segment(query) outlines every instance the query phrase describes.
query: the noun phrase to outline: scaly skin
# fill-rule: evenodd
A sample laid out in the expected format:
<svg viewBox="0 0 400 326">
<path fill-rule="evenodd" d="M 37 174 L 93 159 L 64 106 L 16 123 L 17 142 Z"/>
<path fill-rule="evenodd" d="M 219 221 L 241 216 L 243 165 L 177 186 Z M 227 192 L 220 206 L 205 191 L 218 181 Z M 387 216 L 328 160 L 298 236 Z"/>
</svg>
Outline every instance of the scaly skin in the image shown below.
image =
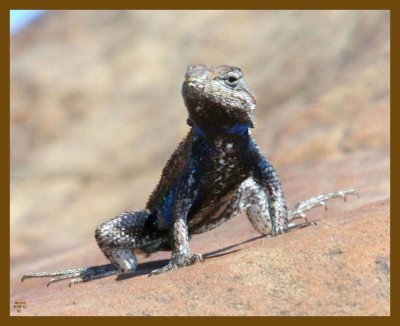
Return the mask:
<svg viewBox="0 0 400 326">
<path fill-rule="evenodd" d="M 191 129 L 186 137 L 180 144 L 164 168 L 160 181 L 148 200 L 145 209 L 125 212 L 97 227 L 95 235 L 99 247 L 112 264 L 85 268 L 64 270 L 50 273 L 44 272 L 25 274 L 22 279 L 40 277 L 51 277 L 49 284 L 66 279 L 72 279 L 69 285 L 120 273 L 133 272 L 137 266 L 134 250 L 139 249 L 147 253 L 163 250 L 172 250 L 171 261 L 162 268 L 152 271 L 149 275 L 157 274 L 205 260 L 200 254 L 190 254 L 189 240 L 192 235 L 208 231 L 245 211 L 253 227 L 263 235 L 275 235 L 294 228 L 293 220 L 301 218 L 306 220 L 301 226 L 310 225 L 306 219 L 305 212 L 317 206 L 324 206 L 327 200 L 348 195 L 359 195 L 355 190 L 341 191 L 317 196 L 296 205 L 294 210 L 288 210 L 280 181 L 275 169 L 261 154 L 250 133 L 249 129 L 254 127 L 254 112 L 256 101 L 252 92 L 245 82 L 240 68 L 228 66 L 208 67 L 204 65 L 193 65 L 188 67 L 182 89 L 182 93 L 189 117 L 187 121 Z"/>
</svg>

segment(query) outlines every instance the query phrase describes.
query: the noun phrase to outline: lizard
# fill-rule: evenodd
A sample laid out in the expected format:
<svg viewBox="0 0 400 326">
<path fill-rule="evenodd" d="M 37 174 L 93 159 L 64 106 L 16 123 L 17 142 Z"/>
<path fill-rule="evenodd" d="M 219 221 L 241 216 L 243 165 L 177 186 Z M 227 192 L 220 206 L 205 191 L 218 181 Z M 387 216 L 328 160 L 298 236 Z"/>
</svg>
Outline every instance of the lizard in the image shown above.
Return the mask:
<svg viewBox="0 0 400 326">
<path fill-rule="evenodd" d="M 20 281 L 30 278 L 50 277 L 48 284 L 64 280 L 70 280 L 69 285 L 93 280 L 112 275 L 134 272 L 138 264 L 135 253 L 139 251 L 149 254 L 158 251 L 171 251 L 171 257 L 167 265 L 149 272 L 150 276 L 193 264 L 198 261 L 204 262 L 203 255 L 196 253 L 190 254 L 189 239 L 194 235 L 208 231 L 235 217 L 241 212 L 245 212 L 252 226 L 262 235 L 269 236 L 279 235 L 299 225 L 310 226 L 305 213 L 316 206 L 326 206 L 328 200 L 339 197 L 346 199 L 347 195 L 360 195 L 353 189 L 333 192 L 313 197 L 299 203 L 290 211 L 287 206 L 281 182 L 275 169 L 261 153 L 251 134 L 250 128 L 254 128 L 255 95 L 244 79 L 241 68 L 225 65 L 211 67 L 201 64 L 188 66 L 182 88 L 182 94 L 188 115 L 187 122 L 191 129 L 169 159 L 163 169 L 160 181 L 151 194 L 144 209 L 125 212 L 98 226 L 95 231 L 95 238 L 99 247 L 110 263 L 103 265 L 74 269 L 68 269 L 52 272 L 37 272 L 25 274 Z M 295 219 L 303 219 L 304 223 L 295 223 Z"/>
</svg>

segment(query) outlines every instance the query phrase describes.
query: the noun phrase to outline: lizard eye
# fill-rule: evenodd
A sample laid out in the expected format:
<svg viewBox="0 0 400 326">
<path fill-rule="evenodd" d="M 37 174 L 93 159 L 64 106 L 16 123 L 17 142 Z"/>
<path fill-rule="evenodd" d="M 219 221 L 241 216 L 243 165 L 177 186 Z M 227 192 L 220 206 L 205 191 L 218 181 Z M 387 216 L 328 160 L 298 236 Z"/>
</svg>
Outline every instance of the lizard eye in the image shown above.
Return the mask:
<svg viewBox="0 0 400 326">
<path fill-rule="evenodd" d="M 223 79 L 226 85 L 233 88 L 237 86 L 239 83 L 241 79 L 241 76 L 234 72 L 230 72 Z"/>
</svg>

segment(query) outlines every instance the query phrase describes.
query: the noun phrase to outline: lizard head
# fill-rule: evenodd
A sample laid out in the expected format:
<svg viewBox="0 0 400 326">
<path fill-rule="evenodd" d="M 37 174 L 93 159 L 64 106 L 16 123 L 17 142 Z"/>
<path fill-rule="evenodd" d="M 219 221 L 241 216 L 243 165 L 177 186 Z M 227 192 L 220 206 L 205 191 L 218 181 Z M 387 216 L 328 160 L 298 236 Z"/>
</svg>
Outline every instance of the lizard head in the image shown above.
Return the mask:
<svg viewBox="0 0 400 326">
<path fill-rule="evenodd" d="M 189 122 L 202 130 L 218 132 L 225 131 L 233 131 L 231 133 L 245 129 L 254 127 L 254 112 L 256 100 L 254 94 L 243 79 L 243 74 L 240 68 L 225 65 L 214 67 L 210 67 L 203 65 L 189 65 L 182 88 L 182 93 L 189 116 Z"/>
</svg>

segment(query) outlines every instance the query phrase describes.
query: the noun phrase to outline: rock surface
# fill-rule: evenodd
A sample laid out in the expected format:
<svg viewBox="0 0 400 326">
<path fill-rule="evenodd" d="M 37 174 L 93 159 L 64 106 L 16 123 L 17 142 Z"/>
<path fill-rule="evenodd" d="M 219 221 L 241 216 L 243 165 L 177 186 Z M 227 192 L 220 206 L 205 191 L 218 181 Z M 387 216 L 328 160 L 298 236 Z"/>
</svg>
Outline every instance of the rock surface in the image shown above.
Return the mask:
<svg viewBox="0 0 400 326">
<path fill-rule="evenodd" d="M 389 12 L 369 11 L 333 11 L 141 12 L 50 12 L 11 39 L 11 220 L 10 313 L 15 315 L 386 315 L 390 313 L 390 277 L 389 98 Z M 321 220 L 318 225 L 268 239 L 260 239 L 244 215 L 192 240 L 192 252 L 209 253 L 207 262 L 148 279 L 144 274 L 166 262 L 170 253 L 157 253 L 147 258 L 139 256 L 141 264 L 138 276 L 117 280 L 113 277 L 69 288 L 64 283 L 45 288 L 46 280 L 18 281 L 25 272 L 85 266 L 106 263 L 93 238 L 94 229 L 100 223 L 125 210 L 142 207 L 157 181 L 163 165 L 188 129 L 185 123 L 186 115 L 179 89 L 187 64 L 198 63 L 240 65 L 258 98 L 254 136 L 261 149 L 279 171 L 290 206 L 313 195 L 339 189 L 355 188 L 361 192 L 361 199 L 349 198 L 346 204 L 336 200 L 328 203 L 329 210 L 317 209 L 310 213 L 310 218 Z M 27 308 L 18 313 L 13 307 L 14 301 L 26 301 Z"/>
<path fill-rule="evenodd" d="M 362 206 L 347 213 L 327 219 L 315 226 L 288 233 L 284 235 L 268 239 L 257 237 L 250 238 L 247 243 L 238 245 L 237 238 L 243 237 L 241 224 L 236 224 L 228 237 L 233 245 L 220 251 L 207 254 L 206 262 L 151 278 L 142 274 L 165 263 L 167 256 L 163 255 L 151 263 L 144 263 L 136 274 L 122 278 L 112 277 L 69 288 L 65 284 L 55 284 L 46 289 L 44 280 L 32 280 L 20 293 L 16 293 L 10 300 L 27 301 L 27 308 L 22 311 L 22 315 L 222 315 L 388 315 L 390 295 L 389 227 L 389 200 L 383 200 Z M 203 241 L 194 241 L 193 248 L 207 253 L 216 244 Z M 70 264 L 74 253 L 69 252 L 56 257 L 60 263 Z M 208 234 L 202 240 L 213 240 Z M 77 254 L 86 255 L 80 249 Z M 55 263 L 48 266 L 55 269 Z M 87 251 L 94 249 L 86 246 Z M 86 252 L 88 260 L 92 260 Z"/>
</svg>

